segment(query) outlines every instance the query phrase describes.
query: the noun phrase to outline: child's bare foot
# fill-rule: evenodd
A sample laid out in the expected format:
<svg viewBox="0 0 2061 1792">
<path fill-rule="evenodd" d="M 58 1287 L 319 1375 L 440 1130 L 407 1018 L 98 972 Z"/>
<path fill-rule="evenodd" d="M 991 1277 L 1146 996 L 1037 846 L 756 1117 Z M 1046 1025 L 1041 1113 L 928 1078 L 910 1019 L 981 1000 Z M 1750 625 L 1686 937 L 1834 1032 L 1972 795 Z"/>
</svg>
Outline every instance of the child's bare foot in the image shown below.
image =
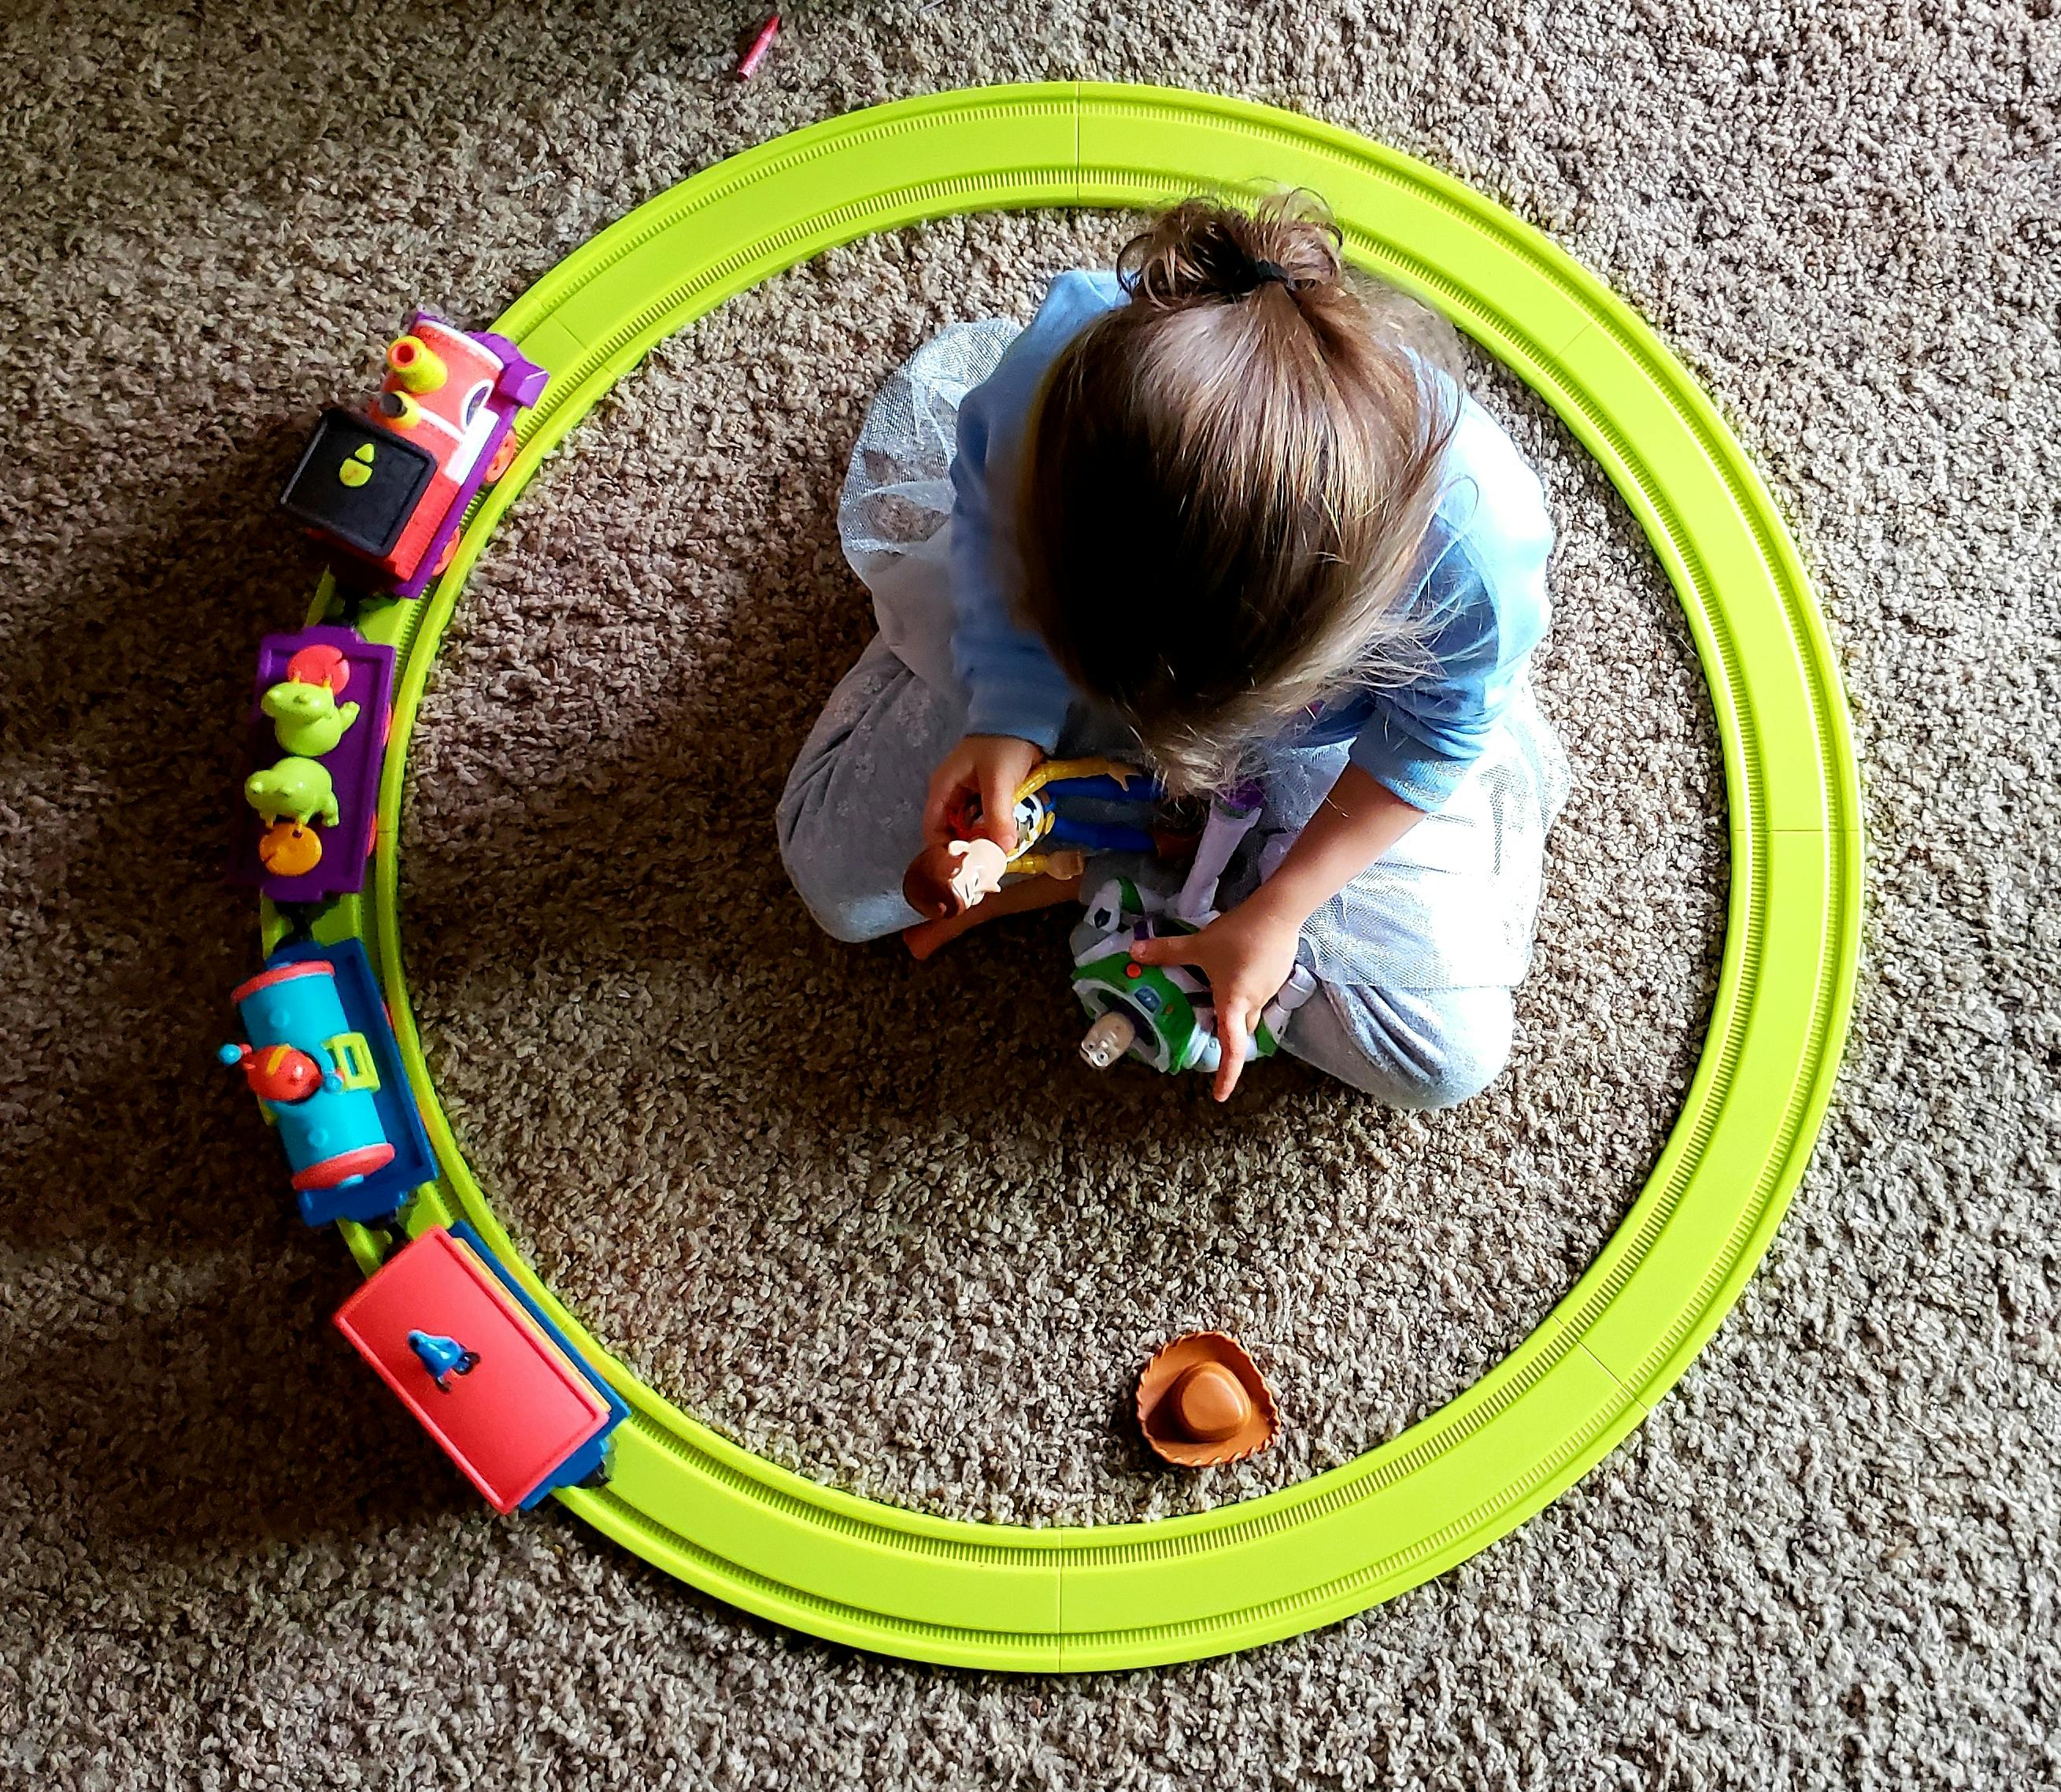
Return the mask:
<svg viewBox="0 0 2061 1792">
<path fill-rule="evenodd" d="M 1077 874 L 1067 877 L 1040 875 L 1007 884 L 974 906 L 951 916 L 918 923 L 903 930 L 902 936 L 914 957 L 923 961 L 963 932 L 986 920 L 1079 900 L 1080 878 Z"/>
</svg>

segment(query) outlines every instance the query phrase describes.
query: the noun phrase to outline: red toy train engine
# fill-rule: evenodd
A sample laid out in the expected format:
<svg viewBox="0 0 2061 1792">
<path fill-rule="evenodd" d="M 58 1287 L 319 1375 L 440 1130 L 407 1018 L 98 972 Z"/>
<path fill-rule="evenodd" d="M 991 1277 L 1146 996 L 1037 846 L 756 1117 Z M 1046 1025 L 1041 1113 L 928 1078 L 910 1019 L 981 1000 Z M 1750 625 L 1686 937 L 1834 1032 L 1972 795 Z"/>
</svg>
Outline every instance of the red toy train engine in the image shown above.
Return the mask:
<svg viewBox="0 0 2061 1792">
<path fill-rule="evenodd" d="M 466 507 L 477 492 L 505 473 L 518 445 L 511 430 L 517 414 L 540 399 L 549 376 L 506 338 L 491 332 L 463 332 L 427 312 L 418 312 L 386 351 L 386 375 L 369 410 L 360 413 L 334 407 L 325 411 L 281 499 L 283 507 L 358 565 L 370 583 L 406 599 L 418 596 L 448 563 Z"/>
</svg>

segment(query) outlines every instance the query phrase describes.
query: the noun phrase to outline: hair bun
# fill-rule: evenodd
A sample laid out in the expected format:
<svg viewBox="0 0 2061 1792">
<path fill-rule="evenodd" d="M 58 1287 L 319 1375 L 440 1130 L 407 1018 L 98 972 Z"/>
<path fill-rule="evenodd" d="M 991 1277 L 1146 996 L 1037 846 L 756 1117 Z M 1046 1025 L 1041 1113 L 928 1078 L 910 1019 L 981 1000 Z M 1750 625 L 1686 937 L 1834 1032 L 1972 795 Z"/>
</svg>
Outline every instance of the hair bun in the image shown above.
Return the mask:
<svg viewBox="0 0 2061 1792">
<path fill-rule="evenodd" d="M 1343 275 L 1342 234 L 1317 196 L 1304 189 L 1270 196 L 1248 209 L 1226 201 L 1192 198 L 1163 214 L 1121 251 L 1117 265 L 1135 301 L 1169 309 L 1204 301 L 1237 299 L 1276 283 L 1292 294 L 1338 286 Z"/>
</svg>

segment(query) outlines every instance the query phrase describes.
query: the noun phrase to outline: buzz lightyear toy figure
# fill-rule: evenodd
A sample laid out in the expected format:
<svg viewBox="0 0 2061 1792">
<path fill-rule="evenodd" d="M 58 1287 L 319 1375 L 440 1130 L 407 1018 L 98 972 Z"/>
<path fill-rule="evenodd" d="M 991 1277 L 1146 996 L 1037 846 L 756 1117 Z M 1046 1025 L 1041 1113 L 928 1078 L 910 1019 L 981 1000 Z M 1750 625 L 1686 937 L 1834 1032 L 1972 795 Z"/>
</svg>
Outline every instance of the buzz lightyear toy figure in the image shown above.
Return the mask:
<svg viewBox="0 0 2061 1792">
<path fill-rule="evenodd" d="M 1080 1043 L 1081 1055 L 1091 1067 L 1105 1069 L 1127 1055 L 1168 1072 L 1194 1069 L 1213 1075 L 1222 1060 L 1215 1010 L 1206 980 L 1186 966 L 1141 964 L 1131 954 L 1134 942 L 1196 931 L 1215 916 L 1207 910 L 1193 922 L 1168 912 L 1172 904 L 1121 877 L 1100 885 L 1087 905 L 1086 924 L 1095 932 L 1075 952 L 1071 987 L 1093 1021 Z M 1289 1016 L 1315 992 L 1317 984 L 1309 971 L 1300 964 L 1267 1008 L 1247 1052 L 1250 1058 L 1269 1057 L 1277 1050 Z"/>
<path fill-rule="evenodd" d="M 1197 932 L 1215 918 L 1218 883 L 1263 808 L 1263 788 L 1250 782 L 1213 796 L 1200 835 L 1145 824 L 1088 820 L 1062 812 L 1058 803 L 1067 796 L 1156 806 L 1164 796 L 1155 780 L 1121 762 L 1102 760 L 1043 762 L 1014 795 L 1015 850 L 1009 852 L 979 833 L 977 809 L 951 815 L 952 840 L 926 848 L 910 866 L 902 886 L 908 901 L 926 918 L 903 936 L 920 958 L 978 920 L 1073 898 L 1079 893 L 1087 849 L 1176 859 L 1193 854 L 1179 892 L 1164 896 L 1127 877 L 1111 878 L 1088 896 L 1083 927 L 1077 929 L 1072 987 L 1093 1021 L 1080 1046 L 1085 1061 L 1101 1069 L 1129 1055 L 1163 1072 L 1216 1071 L 1223 1057 L 1215 1008 L 1206 979 L 1187 967 L 1143 965 L 1130 956 L 1134 941 Z M 1300 965 L 1264 1010 L 1246 1056 L 1273 1056 L 1290 1015 L 1315 991 L 1315 978 Z"/>
</svg>

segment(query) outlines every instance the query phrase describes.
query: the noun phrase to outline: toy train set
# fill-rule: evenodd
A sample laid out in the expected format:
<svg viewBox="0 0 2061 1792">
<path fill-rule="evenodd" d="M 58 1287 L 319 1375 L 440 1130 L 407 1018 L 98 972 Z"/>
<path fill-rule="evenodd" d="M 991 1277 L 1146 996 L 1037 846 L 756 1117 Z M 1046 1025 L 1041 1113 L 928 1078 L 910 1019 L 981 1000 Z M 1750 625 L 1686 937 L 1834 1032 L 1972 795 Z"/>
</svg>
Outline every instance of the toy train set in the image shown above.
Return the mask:
<svg viewBox="0 0 2061 1792">
<path fill-rule="evenodd" d="M 393 703 L 395 651 L 340 619 L 262 641 L 248 724 L 245 804 L 231 853 L 231 879 L 258 887 L 279 939 L 259 970 L 231 994 L 245 1037 L 220 1047 L 219 1060 L 241 1071 L 285 1150 L 300 1217 L 310 1226 L 354 1225 L 377 1267 L 335 1315 L 343 1336 L 497 1510 L 511 1513 L 606 1473 L 611 1435 L 628 1408 L 474 1229 L 462 1222 L 409 1227 L 418 1193 L 437 1181 L 438 1168 L 370 959 L 353 926 L 331 919 L 362 892 L 378 836 L 377 803 Z M 386 351 L 386 378 L 366 411 L 327 410 L 287 483 L 282 505 L 338 558 L 347 615 L 365 602 L 415 599 L 446 566 L 472 499 L 505 472 L 518 447 L 515 419 L 542 395 L 547 376 L 500 335 L 465 332 L 420 312 Z"/>
<path fill-rule="evenodd" d="M 1339 128 L 1220 95 L 1084 81 L 932 94 L 819 123 L 702 170 L 563 259 L 514 303 L 510 329 L 549 359 L 561 425 L 600 401 L 669 334 L 835 241 L 994 205 L 1076 206 L 1252 185 L 1256 142 L 1282 178 L 1323 187 L 1358 265 L 1432 298 L 1575 431 L 1630 498 L 1705 650 L 1738 842 L 1733 927 L 1702 1060 L 1666 1152 L 1579 1287 L 1475 1387 L 1356 1457 L 1248 1505 L 1046 1533 L 898 1512 L 714 1441 L 701 1423 L 640 1391 L 637 1437 L 607 1501 L 570 1500 L 596 1529 L 702 1591 L 838 1645 L 986 1671 L 1111 1672 L 1224 1654 L 1332 1623 L 1454 1570 L 1588 1474 L 1683 1374 L 1766 1253 L 1818 1137 L 1850 1024 L 1865 904 L 1864 812 L 1843 684 L 1820 607 L 1777 504 L 1703 389 L 1638 315 L 1559 246 L 1446 174 Z M 1205 1333 L 1174 1339 L 1140 1377 L 1135 1414 L 1143 1440 L 1168 1461 L 1231 1460 L 1274 1435 L 1275 1402 L 1231 1339 Z M 498 1346 L 464 1311 L 449 1325 L 418 1309 L 389 1325 L 374 1364 L 434 1430 L 493 1369 Z M 341 1233 L 376 1285 L 409 1297 L 403 1261 L 450 1265 L 511 1325 L 521 1305 L 485 1245 L 432 1225 L 466 1170 L 455 1141 L 438 1133 L 442 1181 L 417 1191 L 407 1221 L 432 1242 L 401 1248 L 346 1219 Z M 337 973 L 340 936 L 390 942 L 396 893 L 384 876 L 366 892 L 262 903 L 266 947 L 308 946 Z M 433 658 L 446 616 L 325 582 L 315 616 Z M 319 803 L 273 816 L 274 876 L 314 860 L 298 827 L 350 863 Z M 349 736 L 366 726 L 364 696 L 330 686 L 337 716 L 298 693 L 260 715 Z M 390 984 L 410 1079 L 435 1113 L 399 984 Z M 1101 911 L 1127 928 L 1195 924 L 1180 909 L 1132 918 L 1123 890 Z M 534 1484 L 605 1466 L 606 1429 Z M 614 1387 L 641 1387 L 630 1368 L 601 1359 Z M 569 1433 L 546 1424 L 531 1441 L 548 1455 Z M 465 1205 L 491 1237 L 490 1209 L 474 1190 Z M 361 1197 L 394 1165 L 336 1188 Z M 347 562 L 371 591 L 382 581 L 362 558 Z M 390 813 L 401 768 L 386 765 Z M 376 1064 L 379 1032 L 359 1020 Z"/>
</svg>

